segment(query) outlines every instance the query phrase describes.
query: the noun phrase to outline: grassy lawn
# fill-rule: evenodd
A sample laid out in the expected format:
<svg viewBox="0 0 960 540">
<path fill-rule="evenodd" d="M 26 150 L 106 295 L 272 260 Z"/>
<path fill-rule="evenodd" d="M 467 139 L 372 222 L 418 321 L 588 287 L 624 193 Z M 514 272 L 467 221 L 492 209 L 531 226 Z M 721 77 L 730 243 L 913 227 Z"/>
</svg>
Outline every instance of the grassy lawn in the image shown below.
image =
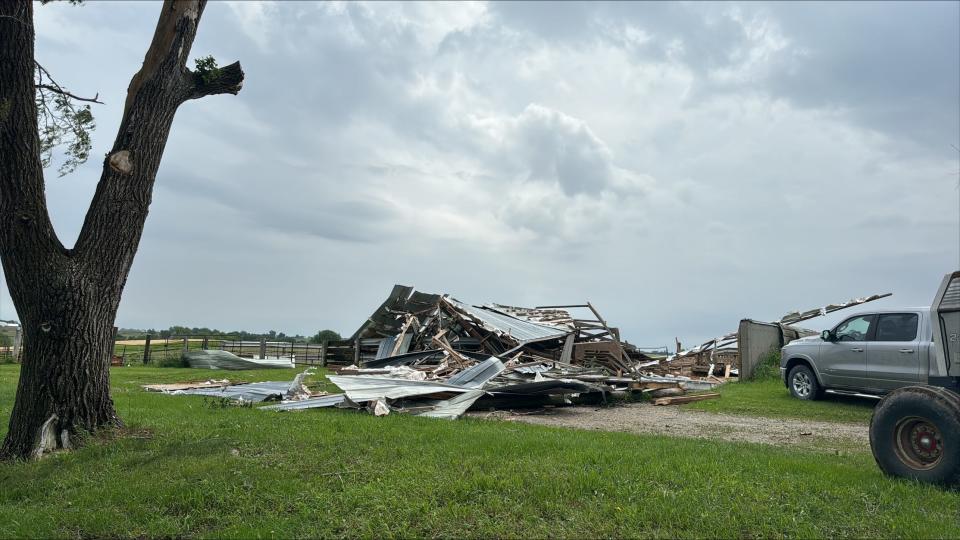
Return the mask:
<svg viewBox="0 0 960 540">
<path fill-rule="evenodd" d="M 869 423 L 876 400 L 828 395 L 818 401 L 804 401 L 794 398 L 779 379 L 763 379 L 763 380 L 728 383 L 719 387 L 720 399 L 709 400 L 683 405 L 688 408 L 710 412 L 779 418 L 791 418 L 828 421 Z"/>
<path fill-rule="evenodd" d="M 336 409 L 278 413 L 238 407 L 219 407 L 203 397 L 162 395 L 140 391 L 139 384 L 220 377 L 249 380 L 284 380 L 294 371 L 222 372 L 134 367 L 113 369 L 115 403 L 134 435 L 111 441 L 96 439 L 79 451 L 54 455 L 37 462 L 0 465 L 0 537 L 178 536 L 247 537 L 410 536 L 508 537 L 691 536 L 724 537 L 959 537 L 960 494 L 883 477 L 867 453 L 833 456 L 758 445 L 561 429 L 473 419 L 452 422 L 395 415 L 380 418 Z M 0 366 L 0 434 L 5 430 L 18 376 L 17 366 Z"/>
<path fill-rule="evenodd" d="M 710 412 L 774 418 L 790 418 L 823 421 L 869 423 L 873 409 L 879 401 L 873 399 L 831 395 L 824 395 L 823 400 L 805 401 L 794 398 L 781 380 L 779 372 L 780 358 L 779 351 L 774 351 L 763 359 L 757 367 L 754 379 L 748 381 L 729 383 L 719 387 L 720 399 L 692 403 L 684 407 Z"/>
</svg>

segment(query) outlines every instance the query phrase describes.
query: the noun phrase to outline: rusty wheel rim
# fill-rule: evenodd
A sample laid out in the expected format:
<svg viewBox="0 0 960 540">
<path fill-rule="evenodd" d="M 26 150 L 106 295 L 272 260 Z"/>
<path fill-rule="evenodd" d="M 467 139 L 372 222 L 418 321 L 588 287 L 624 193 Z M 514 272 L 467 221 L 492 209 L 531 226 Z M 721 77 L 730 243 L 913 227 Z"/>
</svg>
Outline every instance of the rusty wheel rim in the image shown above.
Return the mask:
<svg viewBox="0 0 960 540">
<path fill-rule="evenodd" d="M 941 461 L 943 454 L 943 443 L 942 434 L 935 424 L 926 418 L 918 417 L 907 417 L 897 422 L 894 432 L 895 443 L 894 448 L 899 459 L 911 468 L 918 470 L 928 470 L 934 467 Z"/>
</svg>

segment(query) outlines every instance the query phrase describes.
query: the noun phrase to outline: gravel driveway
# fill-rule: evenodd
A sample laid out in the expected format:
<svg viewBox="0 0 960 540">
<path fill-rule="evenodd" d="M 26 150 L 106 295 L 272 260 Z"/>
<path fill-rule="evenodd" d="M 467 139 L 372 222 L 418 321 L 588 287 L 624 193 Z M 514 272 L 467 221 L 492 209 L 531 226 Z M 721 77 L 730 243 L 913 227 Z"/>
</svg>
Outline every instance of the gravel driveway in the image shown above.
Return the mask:
<svg viewBox="0 0 960 540">
<path fill-rule="evenodd" d="M 834 453 L 869 451 L 868 423 L 840 423 L 792 419 L 780 419 L 712 413 L 686 409 L 675 406 L 655 406 L 644 403 L 632 403 L 610 407 L 564 407 L 542 410 L 535 413 L 524 411 L 474 412 L 468 414 L 473 417 L 591 430 L 618 431 L 645 434 L 652 434 L 768 444 L 778 446 L 798 446 L 806 449 Z"/>
</svg>

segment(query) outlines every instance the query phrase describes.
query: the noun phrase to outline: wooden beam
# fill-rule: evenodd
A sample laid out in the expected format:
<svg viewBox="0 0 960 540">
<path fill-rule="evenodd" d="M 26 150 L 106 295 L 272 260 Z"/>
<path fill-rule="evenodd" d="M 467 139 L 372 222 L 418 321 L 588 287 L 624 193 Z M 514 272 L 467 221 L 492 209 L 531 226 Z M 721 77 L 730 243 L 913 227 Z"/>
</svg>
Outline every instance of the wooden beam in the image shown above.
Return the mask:
<svg viewBox="0 0 960 540">
<path fill-rule="evenodd" d="M 390 357 L 396 356 L 400 349 L 404 338 L 407 331 L 412 323 L 416 318 L 408 314 L 405 322 L 401 329 L 400 333 L 396 337 L 395 343 L 393 348 L 389 356 Z"/>
<path fill-rule="evenodd" d="M 444 337 L 447 330 L 445 328 L 432 338 L 433 343 L 445 351 L 450 357 L 458 363 L 461 368 L 469 365 L 470 360 L 454 350 Z"/>
<path fill-rule="evenodd" d="M 706 400 L 720 398 L 720 393 L 706 393 L 704 394 L 700 394 L 685 396 L 679 396 L 658 398 L 653 401 L 653 405 L 665 405 L 680 404 Z"/>
<path fill-rule="evenodd" d="M 634 371 L 625 360 L 626 357 L 619 339 L 614 339 L 613 341 L 616 345 L 619 355 L 617 359 L 622 368 L 629 372 Z M 587 307 L 592 311 L 606 331 L 612 335 L 614 335 L 613 331 L 608 326 L 597 310 L 588 301 Z"/>
<path fill-rule="evenodd" d="M 564 344 L 560 358 L 560 362 L 569 364 L 571 360 L 574 342 L 574 334 L 572 333 L 567 336 Z"/>
</svg>

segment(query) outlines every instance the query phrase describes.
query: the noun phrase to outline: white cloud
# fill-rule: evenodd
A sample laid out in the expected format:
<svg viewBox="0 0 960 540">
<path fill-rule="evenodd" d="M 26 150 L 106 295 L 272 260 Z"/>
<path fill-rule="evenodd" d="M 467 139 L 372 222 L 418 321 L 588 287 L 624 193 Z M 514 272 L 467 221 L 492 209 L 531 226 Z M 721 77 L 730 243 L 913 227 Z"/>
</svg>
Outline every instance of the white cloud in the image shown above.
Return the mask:
<svg viewBox="0 0 960 540">
<path fill-rule="evenodd" d="M 276 32 L 275 18 L 278 13 L 280 6 L 273 2 L 259 2 L 240 0 L 227 0 L 227 4 L 235 20 L 244 34 L 250 39 L 262 50 L 269 49 Z"/>
<path fill-rule="evenodd" d="M 882 58 L 854 46 L 877 38 L 856 34 L 863 12 L 797 23 L 828 8 L 807 5 L 786 16 L 779 5 L 628 3 L 495 4 L 240 2 L 208 5 L 195 49 L 240 59 L 248 76 L 242 93 L 192 102 L 176 118 L 141 250 L 121 310 L 121 325 L 162 326 L 175 323 L 304 331 L 326 326 L 350 332 L 396 281 L 481 301 L 546 303 L 591 300 L 634 341 L 667 342 L 678 335 L 686 342 L 731 330 L 741 317 L 777 317 L 785 311 L 891 289 L 903 303 L 922 303 L 936 274 L 955 266 L 957 254 L 941 238 L 956 238 L 956 156 L 933 155 L 903 135 L 946 124 L 929 123 L 925 107 L 887 124 L 859 120 L 882 117 L 905 102 L 877 92 L 897 85 L 857 85 L 863 65 L 907 69 L 891 52 L 921 39 L 888 31 L 892 43 Z M 76 72 L 75 87 L 119 92 L 102 113 L 94 156 L 108 149 L 126 82 L 143 56 L 132 54 L 117 79 L 110 64 Z M 75 35 L 131 26 L 149 33 L 156 9 L 86 4 L 70 21 Z M 911 83 L 934 112 L 956 109 L 956 52 Z M 55 20 L 37 42 L 51 62 L 69 69 L 75 55 L 110 59 L 116 45 L 108 39 L 71 42 L 72 53 L 60 43 Z M 51 184 L 51 207 L 64 223 L 82 222 L 74 184 Z M 255 298 L 253 311 L 223 295 L 183 312 L 184 299 L 170 300 L 169 290 L 183 290 L 185 298 L 204 298 L 211 283 Z M 167 272 L 170 251 L 196 250 L 187 271 Z M 817 33 L 838 20 L 847 31 L 843 36 Z M 836 66 L 816 52 L 847 51 Z M 959 134 L 933 129 L 946 146 Z M 851 96 L 874 96 L 869 110 Z M 870 8 L 871 15 L 883 19 L 886 6 Z"/>
</svg>

